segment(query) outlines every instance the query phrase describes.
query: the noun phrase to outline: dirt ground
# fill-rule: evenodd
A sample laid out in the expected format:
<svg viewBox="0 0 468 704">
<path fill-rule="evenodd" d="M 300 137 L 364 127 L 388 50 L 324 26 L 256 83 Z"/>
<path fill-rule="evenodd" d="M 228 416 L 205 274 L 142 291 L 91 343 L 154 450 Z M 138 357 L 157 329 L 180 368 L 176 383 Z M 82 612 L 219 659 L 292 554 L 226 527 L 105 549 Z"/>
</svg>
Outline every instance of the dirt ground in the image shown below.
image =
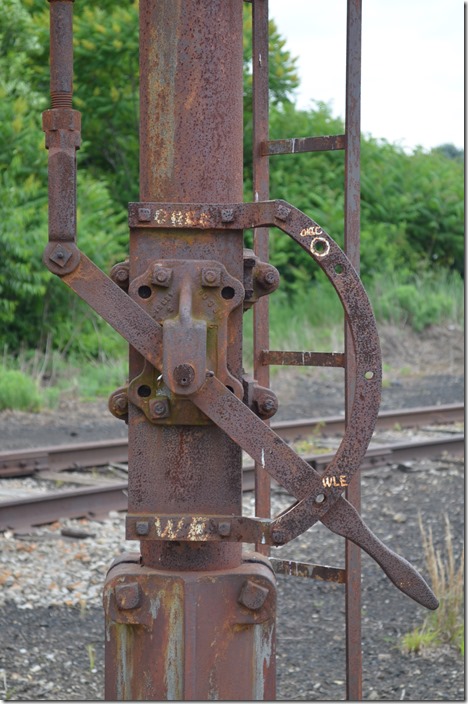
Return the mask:
<svg viewBox="0 0 468 704">
<path fill-rule="evenodd" d="M 80 609 L 63 605 L 23 609 L 8 600 L 0 613 L 0 696 L 18 701 L 43 700 L 99 700 L 103 698 L 103 612 L 95 605 Z M 418 654 L 407 655 L 401 651 L 401 637 L 423 622 L 425 610 L 396 590 L 373 561 L 363 555 L 363 699 L 368 700 L 464 701 L 464 662 L 458 650 L 451 646 L 443 646 Z M 424 529 L 432 528 L 435 546 L 444 554 L 444 515 L 450 516 L 457 560 L 462 548 L 464 535 L 463 466 L 459 460 L 446 457 L 436 461 L 421 461 L 362 472 L 363 517 L 373 531 L 390 547 L 413 563 L 427 577 L 417 513 L 421 512 Z M 278 577 L 278 627 L 277 664 L 278 700 L 331 700 L 345 699 L 344 595 L 342 586 L 303 579 Z M 456 327 L 441 327 L 417 336 L 403 330 L 381 329 L 384 369 L 383 408 L 392 408 L 463 402 L 463 332 Z M 103 402 L 84 406 L 64 406 L 60 411 L 39 416 L 9 412 L 0 413 L 0 449 L 116 437 L 126 434 L 126 426 L 108 415 Z M 276 373 L 272 384 L 282 404 L 276 419 L 341 413 L 343 405 L 342 378 L 338 370 L 286 370 Z M 279 556 L 338 566 L 343 564 L 344 542 L 319 523 L 290 544 L 276 551 Z M 275 513 L 290 503 L 292 499 L 281 492 L 274 493 Z"/>
</svg>

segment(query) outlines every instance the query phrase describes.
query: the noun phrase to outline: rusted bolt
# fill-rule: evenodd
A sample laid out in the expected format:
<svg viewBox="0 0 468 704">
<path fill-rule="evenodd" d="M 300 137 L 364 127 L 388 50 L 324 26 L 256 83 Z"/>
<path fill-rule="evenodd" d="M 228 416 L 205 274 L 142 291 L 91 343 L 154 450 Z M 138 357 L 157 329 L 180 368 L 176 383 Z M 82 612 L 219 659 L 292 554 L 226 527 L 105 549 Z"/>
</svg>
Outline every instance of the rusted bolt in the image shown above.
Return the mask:
<svg viewBox="0 0 468 704">
<path fill-rule="evenodd" d="M 256 279 L 259 285 L 268 290 L 276 289 L 279 285 L 280 281 L 279 273 L 276 268 L 270 265 L 262 264 L 258 268 L 256 272 Z"/>
<path fill-rule="evenodd" d="M 112 394 L 110 398 L 109 405 L 110 409 L 114 416 L 121 417 L 128 413 L 128 398 L 127 394 L 123 391 L 117 391 Z"/>
<path fill-rule="evenodd" d="M 291 209 L 283 205 L 279 205 L 276 207 L 275 214 L 276 218 L 282 221 L 286 221 L 291 213 Z"/>
<path fill-rule="evenodd" d="M 150 221 L 151 217 L 151 210 L 148 208 L 138 208 L 138 219 L 143 222 L 146 221 Z"/>
<path fill-rule="evenodd" d="M 218 532 L 220 536 L 225 537 L 229 536 L 231 532 L 231 523 L 229 522 L 220 522 L 218 525 Z"/>
<path fill-rule="evenodd" d="M 174 379 L 178 385 L 184 387 L 189 386 L 194 380 L 195 376 L 195 372 L 193 367 L 189 364 L 181 364 L 175 368 L 173 373 Z"/>
<path fill-rule="evenodd" d="M 221 221 L 224 223 L 228 223 L 234 221 L 234 209 L 229 208 L 231 209 L 222 209 L 221 212 Z"/>
<path fill-rule="evenodd" d="M 170 413 L 169 402 L 167 398 L 160 397 L 153 399 L 149 403 L 149 413 L 152 418 L 157 419 L 168 417 Z"/>
<path fill-rule="evenodd" d="M 138 583 L 136 582 L 117 585 L 115 588 L 115 597 L 118 608 L 122 610 L 128 610 L 136 608 L 139 606 L 141 599 L 141 591 Z"/>
<path fill-rule="evenodd" d="M 242 587 L 238 600 L 240 604 L 254 611 L 259 610 L 264 604 L 269 594 L 269 590 L 266 588 L 256 583 L 251 580 L 247 580 Z"/>
<path fill-rule="evenodd" d="M 216 269 L 210 269 L 206 268 L 202 270 L 201 275 L 202 285 L 210 287 L 217 287 L 221 285 L 221 271 Z"/>
<path fill-rule="evenodd" d="M 72 253 L 68 251 L 60 244 L 58 244 L 49 256 L 49 259 L 59 266 L 64 267 L 72 256 Z"/>
<path fill-rule="evenodd" d="M 270 412 L 277 407 L 277 403 L 271 398 L 267 398 L 261 403 L 260 408 L 260 410 L 266 413 Z"/>
<path fill-rule="evenodd" d="M 136 522 L 136 533 L 141 536 L 146 535 L 149 533 L 149 525 L 148 521 L 140 521 Z"/>
<path fill-rule="evenodd" d="M 129 277 L 129 262 L 128 261 L 124 262 L 119 262 L 113 266 L 110 272 L 110 278 L 121 288 L 126 291 L 128 291 Z"/>
<path fill-rule="evenodd" d="M 156 285 L 167 287 L 169 286 L 172 278 L 172 273 L 171 269 L 165 267 L 159 266 L 155 266 L 153 270 L 151 282 Z"/>
<path fill-rule="evenodd" d="M 277 545 L 281 545 L 286 543 L 287 542 L 286 537 L 284 531 L 276 529 L 274 530 L 273 530 L 271 535 L 273 543 Z"/>
</svg>

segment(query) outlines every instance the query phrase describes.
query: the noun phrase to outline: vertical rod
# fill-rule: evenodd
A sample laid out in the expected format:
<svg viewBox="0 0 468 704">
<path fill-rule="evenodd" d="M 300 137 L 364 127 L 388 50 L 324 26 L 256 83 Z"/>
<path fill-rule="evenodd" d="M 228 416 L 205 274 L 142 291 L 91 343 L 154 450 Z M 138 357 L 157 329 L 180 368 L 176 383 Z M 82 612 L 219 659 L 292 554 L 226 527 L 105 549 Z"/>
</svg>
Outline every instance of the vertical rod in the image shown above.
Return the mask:
<svg viewBox="0 0 468 704">
<path fill-rule="evenodd" d="M 361 0 L 347 0 L 346 108 L 345 191 L 345 251 L 355 269 L 359 272 L 360 264 L 360 104 L 361 82 L 361 41 L 362 7 Z M 348 540 L 346 543 L 346 647 L 347 699 L 353 701 L 362 700 L 361 604 L 361 558 L 360 549 Z M 346 355 L 345 378 L 345 411 L 348 418 L 351 408 L 354 394 L 356 367 L 355 353 L 349 326 L 345 320 L 345 351 Z M 361 507 L 361 494 L 360 477 L 358 473 L 353 479 L 347 491 L 347 498 L 359 512 Z"/>
<path fill-rule="evenodd" d="M 269 199 L 269 157 L 261 155 L 261 144 L 269 139 L 269 65 L 268 0 L 256 0 L 252 3 L 253 65 L 253 188 L 255 202 Z M 269 366 L 262 364 L 262 350 L 269 349 L 269 296 L 264 296 L 254 305 L 253 322 L 253 341 L 254 377 L 261 386 L 269 387 Z M 255 496 L 256 516 L 270 518 L 271 512 L 270 487 L 270 477 L 260 464 L 255 463 Z M 269 228 L 255 228 L 254 233 L 254 251 L 261 260 L 267 262 L 269 258 Z M 268 554 L 269 548 L 263 545 L 256 545 L 257 551 Z"/>
<path fill-rule="evenodd" d="M 72 108 L 73 81 L 73 44 L 72 40 L 73 0 L 49 0 L 50 4 L 50 91 L 52 108 Z"/>
</svg>

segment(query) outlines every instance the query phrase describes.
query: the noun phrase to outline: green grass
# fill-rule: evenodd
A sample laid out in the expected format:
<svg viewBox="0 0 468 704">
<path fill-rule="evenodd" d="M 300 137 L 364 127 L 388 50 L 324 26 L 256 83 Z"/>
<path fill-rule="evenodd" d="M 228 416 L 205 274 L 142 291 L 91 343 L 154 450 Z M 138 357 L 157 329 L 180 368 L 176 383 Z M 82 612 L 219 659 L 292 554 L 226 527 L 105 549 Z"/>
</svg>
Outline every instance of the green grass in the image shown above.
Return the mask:
<svg viewBox="0 0 468 704">
<path fill-rule="evenodd" d="M 0 368 L 0 410 L 13 409 L 36 412 L 45 408 L 57 406 L 62 398 L 90 401 L 98 397 L 106 397 L 125 382 L 127 374 L 127 344 L 110 329 L 105 333 L 99 329 L 96 347 L 99 351 L 97 358 L 69 356 L 51 350 L 50 339 L 44 352 L 23 350 L 13 356 L 5 349 Z M 420 331 L 429 325 L 450 324 L 463 325 L 464 288 L 462 279 L 457 273 L 424 273 L 418 279 L 402 281 L 396 276 L 372 280 L 367 287 L 378 323 L 390 323 Z M 319 279 L 290 299 L 280 290 L 270 297 L 270 349 L 277 350 L 341 352 L 344 348 L 343 335 L 344 319 L 342 306 L 330 283 L 321 275 Z M 244 367 L 247 372 L 252 371 L 252 310 L 244 314 Z M 384 385 L 389 383 L 384 374 Z M 271 367 L 273 374 L 279 369 Z"/>
</svg>

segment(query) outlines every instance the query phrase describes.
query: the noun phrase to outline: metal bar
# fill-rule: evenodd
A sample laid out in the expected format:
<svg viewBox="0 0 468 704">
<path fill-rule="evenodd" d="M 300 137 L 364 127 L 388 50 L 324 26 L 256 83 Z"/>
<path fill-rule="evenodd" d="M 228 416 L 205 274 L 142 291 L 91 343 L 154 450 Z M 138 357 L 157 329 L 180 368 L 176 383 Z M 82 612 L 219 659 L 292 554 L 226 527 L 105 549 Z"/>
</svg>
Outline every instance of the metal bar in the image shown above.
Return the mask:
<svg viewBox="0 0 468 704">
<path fill-rule="evenodd" d="M 345 155 L 345 208 L 344 241 L 345 252 L 358 273 L 360 268 L 360 110 L 361 88 L 361 39 L 362 7 L 361 0 L 348 0 L 347 5 L 346 87 L 346 104 L 345 127 L 346 144 Z M 361 603 L 361 556 L 360 549 L 347 539 L 345 549 L 345 560 L 347 577 L 346 588 L 346 687 L 348 700 L 357 701 L 362 699 Z M 345 319 L 345 352 L 346 356 L 345 377 L 345 416 L 347 420 L 352 407 L 356 380 L 356 358 L 349 325 Z M 346 495 L 351 504 L 360 512 L 361 502 L 361 491 L 359 473 L 350 482 Z"/>
<path fill-rule="evenodd" d="M 270 140 L 261 143 L 261 156 L 271 156 L 324 151 L 341 150 L 345 149 L 345 135 L 331 135 L 329 136 L 322 136 L 302 138 L 294 138 L 278 140 Z"/>
<path fill-rule="evenodd" d="M 275 573 L 289 576 L 302 577 L 324 581 L 328 581 L 340 584 L 344 584 L 346 580 L 346 574 L 344 569 L 327 566 L 295 561 L 291 560 L 274 558 L 270 557 L 270 562 Z"/>
<path fill-rule="evenodd" d="M 337 367 L 345 367 L 345 355 L 340 353 L 325 353 L 303 352 L 264 350 L 261 357 L 263 365 L 271 365 L 308 366 Z"/>
<path fill-rule="evenodd" d="M 269 199 L 269 162 L 267 156 L 262 154 L 261 146 L 269 137 L 269 44 L 268 19 L 269 11 L 268 0 L 256 0 L 252 5 L 253 46 L 252 48 L 253 82 L 253 188 L 255 202 Z M 253 343 L 254 377 L 262 387 L 269 387 L 269 368 L 263 364 L 261 356 L 263 350 L 269 348 L 269 297 L 265 296 L 256 303 L 253 314 Z M 255 467 L 255 510 L 257 516 L 267 518 L 271 516 L 270 477 L 258 462 Z M 262 261 L 267 262 L 269 258 L 269 229 L 263 227 L 254 229 L 254 252 Z M 266 555 L 270 553 L 266 545 L 257 545 L 256 550 Z"/>
</svg>

